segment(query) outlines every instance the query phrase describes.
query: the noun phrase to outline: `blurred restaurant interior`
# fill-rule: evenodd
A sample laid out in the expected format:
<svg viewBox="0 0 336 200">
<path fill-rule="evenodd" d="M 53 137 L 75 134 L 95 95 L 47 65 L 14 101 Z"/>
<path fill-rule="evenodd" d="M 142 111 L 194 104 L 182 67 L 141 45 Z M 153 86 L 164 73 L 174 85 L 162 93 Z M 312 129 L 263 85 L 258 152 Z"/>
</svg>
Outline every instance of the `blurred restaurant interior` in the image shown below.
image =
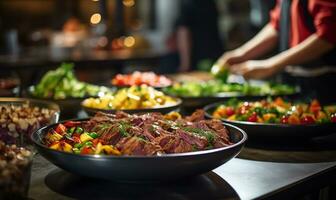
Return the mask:
<svg viewBox="0 0 336 200">
<path fill-rule="evenodd" d="M 336 79 L 336 0 L 84 0 L 0 0 L 0 199 L 110 199 L 282 199 L 329 200 L 336 199 L 336 130 L 336 93 L 334 87 Z"/>
</svg>

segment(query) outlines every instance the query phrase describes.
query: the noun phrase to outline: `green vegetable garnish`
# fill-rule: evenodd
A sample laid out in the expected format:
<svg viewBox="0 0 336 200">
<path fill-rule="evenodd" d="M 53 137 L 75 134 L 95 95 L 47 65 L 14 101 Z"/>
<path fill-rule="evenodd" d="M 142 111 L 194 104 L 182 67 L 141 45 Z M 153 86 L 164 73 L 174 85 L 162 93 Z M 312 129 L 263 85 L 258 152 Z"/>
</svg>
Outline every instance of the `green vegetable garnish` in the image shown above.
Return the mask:
<svg viewBox="0 0 336 200">
<path fill-rule="evenodd" d="M 119 127 L 120 134 L 124 137 L 130 136 L 128 135 L 130 134 L 126 131 L 131 127 L 130 124 L 128 124 L 124 122 L 120 122 Z"/>
<path fill-rule="evenodd" d="M 201 129 L 192 127 L 183 127 L 182 129 L 185 131 L 189 132 L 193 134 L 195 134 L 199 136 L 204 137 L 208 140 L 209 144 L 212 145 L 214 141 L 215 134 L 211 131 Z"/>
<path fill-rule="evenodd" d="M 212 80 L 204 82 L 187 82 L 176 84 L 168 88 L 164 88 L 164 92 L 165 92 L 171 95 L 183 97 L 198 97 L 215 96 L 224 93 L 233 92 L 239 94 L 254 96 L 267 95 L 286 95 L 295 93 L 296 89 L 295 87 L 290 86 L 282 84 L 262 83 L 264 84 L 248 83 L 241 84 L 235 83 L 226 83 L 222 81 L 218 80 Z"/>
<path fill-rule="evenodd" d="M 80 154 L 81 151 L 77 148 L 74 148 L 72 149 L 75 154 Z"/>
<path fill-rule="evenodd" d="M 76 133 L 82 133 L 84 131 L 83 128 L 79 127 L 78 126 L 75 130 Z"/>
<path fill-rule="evenodd" d="M 93 138 L 93 139 L 98 138 L 98 134 L 96 132 L 92 132 L 88 134 L 89 136 Z"/>
</svg>

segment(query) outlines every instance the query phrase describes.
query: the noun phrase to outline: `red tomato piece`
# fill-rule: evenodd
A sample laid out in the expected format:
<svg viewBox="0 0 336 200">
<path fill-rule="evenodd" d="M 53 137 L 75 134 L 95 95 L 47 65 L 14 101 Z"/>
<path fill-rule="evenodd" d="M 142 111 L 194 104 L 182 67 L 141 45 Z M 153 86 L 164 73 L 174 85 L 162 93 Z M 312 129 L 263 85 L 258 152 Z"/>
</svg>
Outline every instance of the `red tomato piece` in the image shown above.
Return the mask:
<svg viewBox="0 0 336 200">
<path fill-rule="evenodd" d="M 67 128 L 62 124 L 58 124 L 56 128 L 55 129 L 55 130 L 58 134 L 63 135 L 66 133 Z"/>
<path fill-rule="evenodd" d="M 84 147 L 83 147 L 80 153 L 81 154 L 92 154 L 93 152 L 93 151 L 90 147 L 86 146 Z"/>
<path fill-rule="evenodd" d="M 102 141 L 98 138 L 92 140 L 92 144 L 95 148 L 100 141 L 102 144 Z"/>
<path fill-rule="evenodd" d="M 316 100 L 316 99 L 312 101 L 309 108 L 310 112 L 315 113 L 319 112 L 321 109 L 322 109 L 320 104 L 318 100 Z"/>
<path fill-rule="evenodd" d="M 298 116 L 294 115 L 290 115 L 288 119 L 288 123 L 291 124 L 295 125 L 300 124 L 300 120 Z"/>
<path fill-rule="evenodd" d="M 80 125 L 81 123 L 82 122 L 72 121 L 68 121 L 63 124 L 63 125 L 68 128 L 74 127 Z"/>
<path fill-rule="evenodd" d="M 336 113 L 335 113 L 331 115 L 331 121 L 332 123 L 336 123 Z"/>
<path fill-rule="evenodd" d="M 248 121 L 251 122 L 257 122 L 258 120 L 258 119 L 257 115 L 254 111 L 250 117 L 248 117 Z"/>
<path fill-rule="evenodd" d="M 283 124 L 288 124 L 288 119 L 289 117 L 285 115 L 281 117 L 280 122 Z"/>
<path fill-rule="evenodd" d="M 302 117 L 300 121 L 301 121 L 301 124 L 314 124 L 315 123 L 315 119 L 311 116 L 305 116 L 303 117 Z"/>
<path fill-rule="evenodd" d="M 234 113 L 235 115 L 235 112 L 233 108 L 231 107 L 227 107 L 226 110 L 226 114 L 228 117 L 233 115 Z"/>
<path fill-rule="evenodd" d="M 81 143 L 80 136 L 80 134 L 78 133 L 73 133 L 72 138 L 75 143 Z"/>
</svg>

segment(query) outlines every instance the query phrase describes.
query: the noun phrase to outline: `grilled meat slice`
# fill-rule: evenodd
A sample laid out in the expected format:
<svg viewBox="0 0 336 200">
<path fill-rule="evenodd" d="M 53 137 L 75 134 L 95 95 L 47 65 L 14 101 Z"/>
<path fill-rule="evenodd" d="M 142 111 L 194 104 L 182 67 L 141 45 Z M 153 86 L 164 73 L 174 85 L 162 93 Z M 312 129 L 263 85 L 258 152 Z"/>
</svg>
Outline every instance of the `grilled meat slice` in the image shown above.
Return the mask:
<svg viewBox="0 0 336 200">
<path fill-rule="evenodd" d="M 153 143 L 151 143 L 141 138 L 134 136 L 133 137 L 129 137 L 123 138 L 116 144 L 116 147 L 121 151 L 123 155 L 157 155 L 163 152 L 162 148 L 160 146 Z"/>
<path fill-rule="evenodd" d="M 201 109 L 199 109 L 195 111 L 192 115 L 185 118 L 185 120 L 191 122 L 195 122 L 200 121 L 205 119 L 205 111 Z"/>
<path fill-rule="evenodd" d="M 195 145 L 197 149 L 201 150 L 205 149 L 208 145 L 209 144 L 208 140 L 204 137 L 194 134 L 188 132 L 181 129 L 177 129 L 179 130 L 176 130 L 177 135 L 182 138 L 185 142 L 190 144 L 191 145 Z"/>
</svg>

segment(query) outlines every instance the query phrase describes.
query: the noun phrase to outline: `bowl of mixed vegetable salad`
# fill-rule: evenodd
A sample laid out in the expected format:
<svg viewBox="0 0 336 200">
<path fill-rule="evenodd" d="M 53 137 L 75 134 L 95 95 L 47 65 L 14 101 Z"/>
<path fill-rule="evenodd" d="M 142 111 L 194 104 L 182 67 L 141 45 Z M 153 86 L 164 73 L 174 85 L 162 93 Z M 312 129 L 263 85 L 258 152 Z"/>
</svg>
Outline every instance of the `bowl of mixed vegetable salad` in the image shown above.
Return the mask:
<svg viewBox="0 0 336 200">
<path fill-rule="evenodd" d="M 206 115 L 210 118 L 220 119 L 221 120 L 235 125 L 245 130 L 249 135 L 256 136 L 314 136 L 328 134 L 335 130 L 336 130 L 336 105 L 330 105 L 322 106 L 317 99 L 307 102 L 299 102 L 287 101 L 279 97 L 274 99 L 270 98 L 256 101 L 241 101 L 237 99 L 231 99 L 225 102 L 222 102 L 209 105 L 205 107 Z"/>
<path fill-rule="evenodd" d="M 181 99 L 169 96 L 164 94 L 164 93 L 153 88 L 145 85 L 139 86 L 134 86 L 127 88 L 123 88 L 119 89 L 111 95 L 106 95 L 102 97 L 96 98 L 88 98 L 84 100 L 81 104 L 83 108 L 87 113 L 91 115 L 100 112 L 109 113 L 113 113 L 119 110 L 129 113 L 159 112 L 163 113 L 167 113 L 173 111 L 177 111 L 182 103 Z"/>
<path fill-rule="evenodd" d="M 209 81 L 176 83 L 169 87 L 163 89 L 164 92 L 170 95 L 179 97 L 184 100 L 184 106 L 203 106 L 211 103 L 230 98 L 234 97 L 238 98 L 255 97 L 277 96 L 281 96 L 292 95 L 299 93 L 299 89 L 300 88 L 284 84 L 273 83 L 265 82 L 247 82 L 242 84 L 238 83 L 227 83 L 220 80 L 211 80 Z"/>
<path fill-rule="evenodd" d="M 73 72 L 74 65 L 70 63 L 62 63 L 61 66 L 54 70 L 49 71 L 43 76 L 38 84 L 30 87 L 28 92 L 30 97 L 40 99 L 44 99 L 53 101 L 57 103 L 61 108 L 62 114 L 69 115 L 76 113 L 80 108 L 80 102 L 84 99 L 90 97 L 97 97 L 107 95 L 112 93 L 111 89 L 103 86 L 99 86 L 79 81 L 76 77 L 74 71 Z"/>
</svg>

